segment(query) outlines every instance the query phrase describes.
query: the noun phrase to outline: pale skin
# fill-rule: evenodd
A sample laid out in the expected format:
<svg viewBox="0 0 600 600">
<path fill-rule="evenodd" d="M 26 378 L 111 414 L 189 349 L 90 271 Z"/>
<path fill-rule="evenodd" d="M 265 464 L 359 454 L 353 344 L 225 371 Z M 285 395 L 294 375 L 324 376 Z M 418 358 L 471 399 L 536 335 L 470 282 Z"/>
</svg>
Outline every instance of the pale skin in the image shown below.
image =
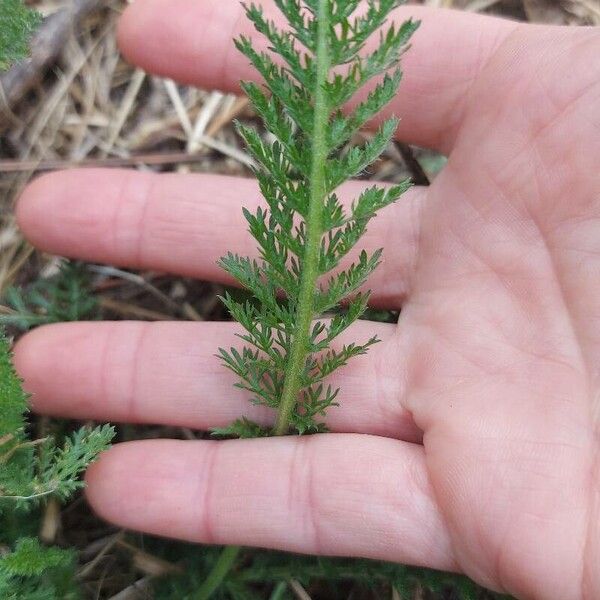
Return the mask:
<svg viewBox="0 0 600 600">
<path fill-rule="evenodd" d="M 376 331 L 384 341 L 337 375 L 341 407 L 330 410 L 328 435 L 226 442 L 155 440 L 116 445 L 88 472 L 88 500 L 101 516 L 124 527 L 205 543 L 253 545 L 311 553 L 364 556 L 463 572 L 484 585 L 526 599 L 590 600 L 600 598 L 600 96 L 600 33 L 599 29 L 534 27 L 463 13 L 404 6 L 393 18 L 417 17 L 424 21 L 404 62 L 405 81 L 390 111 L 402 117 L 398 138 L 440 150 L 449 156 L 448 165 L 429 189 L 414 189 L 379 217 L 364 240 L 364 248 L 385 247 L 385 263 L 371 281 L 377 306 L 402 310 L 398 325 L 360 323 L 347 336 L 361 341 Z M 16 347 L 16 361 L 38 412 L 87 419 L 170 424 L 202 429 L 227 424 L 242 413 L 267 423 L 273 416 L 252 408 L 213 354 L 217 347 L 234 344 L 236 325 L 221 323 L 146 323 L 121 322 L 46 326 L 24 337 Z M 40 177 L 25 190 L 16 211 L 24 236 L 44 251 L 96 261 L 226 282 L 215 261 L 228 250 L 253 255 L 254 245 L 244 226 L 240 208 L 261 201 L 254 181 L 210 175 L 155 175 L 141 172 L 76 170 Z M 120 45 L 128 60 L 150 71 L 207 88 L 235 90 L 238 79 L 255 77 L 243 58 L 232 50 L 231 37 L 249 29 L 236 0 L 141 0 L 127 8 L 120 25 Z M 364 184 L 353 183 L 342 191 L 349 201 Z"/>
</svg>

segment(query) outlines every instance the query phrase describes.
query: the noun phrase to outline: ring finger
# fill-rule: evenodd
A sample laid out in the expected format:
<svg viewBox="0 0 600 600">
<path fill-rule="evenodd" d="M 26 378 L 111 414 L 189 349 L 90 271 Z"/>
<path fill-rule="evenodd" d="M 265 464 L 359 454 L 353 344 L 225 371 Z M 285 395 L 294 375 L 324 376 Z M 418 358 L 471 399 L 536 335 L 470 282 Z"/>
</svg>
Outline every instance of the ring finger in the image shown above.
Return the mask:
<svg viewBox="0 0 600 600">
<path fill-rule="evenodd" d="M 251 405 L 245 392 L 233 387 L 236 377 L 225 369 L 215 355 L 218 347 L 241 346 L 235 334 L 241 330 L 233 323 L 177 323 L 107 322 L 64 324 L 43 327 L 25 336 L 15 347 L 15 362 L 29 392 L 33 394 L 32 401 L 34 409 L 43 413 L 76 418 L 166 424 L 201 429 L 224 426 L 243 415 L 264 424 L 273 423 L 274 412 Z M 327 424 L 334 431 L 376 434 L 411 441 L 420 441 L 422 435 L 402 405 L 402 386 L 401 361 L 397 359 L 395 325 L 358 322 L 341 336 L 338 343 L 365 340 L 376 334 L 383 340 L 366 355 L 355 358 L 350 366 L 339 369 L 331 378 L 331 385 L 340 388 L 339 406 L 328 411 Z"/>
</svg>

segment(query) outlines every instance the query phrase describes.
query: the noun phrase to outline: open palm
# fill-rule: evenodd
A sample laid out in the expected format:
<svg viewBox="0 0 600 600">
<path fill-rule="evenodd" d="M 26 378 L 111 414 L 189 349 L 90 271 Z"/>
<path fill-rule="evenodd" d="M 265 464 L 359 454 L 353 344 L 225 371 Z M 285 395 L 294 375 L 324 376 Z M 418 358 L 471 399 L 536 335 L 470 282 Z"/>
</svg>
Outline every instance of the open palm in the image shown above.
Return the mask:
<svg viewBox="0 0 600 600">
<path fill-rule="evenodd" d="M 377 305 L 402 310 L 398 326 L 360 322 L 347 336 L 362 339 L 376 330 L 384 342 L 337 375 L 341 406 L 329 413 L 330 435 L 225 442 L 156 440 L 118 445 L 89 472 L 89 500 L 101 515 L 123 526 L 194 541 L 266 546 L 305 552 L 363 556 L 462 571 L 483 584 L 524 598 L 572 600 L 600 597 L 600 31 L 525 26 L 467 14 L 405 6 L 396 18 L 415 16 L 424 22 L 405 61 L 406 81 L 392 110 L 403 117 L 399 137 L 449 154 L 449 163 L 430 189 L 415 189 L 377 219 L 365 239 L 366 247 L 385 246 L 385 262 L 371 282 Z M 232 378 L 213 356 L 216 347 L 233 343 L 236 325 L 219 323 L 119 323 L 47 326 L 23 338 L 15 357 L 39 412 L 78 417 L 203 427 L 223 426 L 243 413 L 266 423 L 271 417 L 232 389 Z M 215 260 L 227 251 L 255 253 L 239 208 L 261 202 L 254 181 L 207 175 L 159 175 L 120 171 L 73 171 L 40 178 L 27 189 L 18 206 L 18 219 L 27 237 L 40 248 L 69 256 L 223 280 Z M 248 28 L 237 1 L 143 0 L 126 10 L 120 33 L 122 49 L 132 61 L 152 71 L 192 83 L 234 89 L 238 79 L 254 77 L 244 59 L 231 51 L 230 38 Z M 342 191 L 350 200 L 363 185 L 355 182 Z"/>
</svg>

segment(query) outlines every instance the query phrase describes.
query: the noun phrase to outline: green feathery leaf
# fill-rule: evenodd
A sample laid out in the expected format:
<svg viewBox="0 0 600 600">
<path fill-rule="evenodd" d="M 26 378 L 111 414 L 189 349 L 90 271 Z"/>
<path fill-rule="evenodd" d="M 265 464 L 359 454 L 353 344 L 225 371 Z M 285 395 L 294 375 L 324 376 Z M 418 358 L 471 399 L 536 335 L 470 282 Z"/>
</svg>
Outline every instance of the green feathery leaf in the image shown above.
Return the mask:
<svg viewBox="0 0 600 600">
<path fill-rule="evenodd" d="M 84 264 L 76 261 L 64 261 L 60 263 L 58 273 L 46 279 L 40 279 L 26 289 L 11 287 L 6 292 L 5 301 L 11 311 L 6 314 L 0 315 L 0 325 L 12 326 L 24 331 L 44 324 L 95 319 L 97 313 L 98 301 L 91 291 L 91 280 L 89 272 Z"/>
<path fill-rule="evenodd" d="M 0 458 L 24 438 L 25 416 L 28 409 L 28 395 L 23 391 L 21 379 L 17 376 L 12 363 L 8 340 L 0 330 Z"/>
<path fill-rule="evenodd" d="M 246 418 L 242 417 L 226 427 L 222 428 L 216 428 L 212 430 L 212 435 L 222 437 L 231 437 L 244 439 L 248 438 L 269 437 L 270 435 L 270 430 L 259 425 Z"/>
<path fill-rule="evenodd" d="M 17 506 L 27 508 L 41 499 L 53 496 L 65 500 L 84 484 L 78 478 L 84 469 L 103 451 L 108 449 L 115 430 L 108 424 L 94 429 L 84 427 L 74 433 L 61 447 L 57 447 L 51 439 L 29 440 L 26 435 L 27 397 L 12 364 L 8 341 L 0 333 L 0 509 Z"/>
<path fill-rule="evenodd" d="M 26 57 L 29 50 L 29 40 L 33 32 L 38 25 L 41 19 L 40 15 L 36 12 L 26 8 L 20 0 L 0 0 L 0 71 L 7 69 L 15 62 Z"/>
<path fill-rule="evenodd" d="M 95 428 L 83 427 L 76 431 L 59 447 L 48 441 L 41 449 L 38 469 L 39 473 L 35 485 L 46 494 L 50 493 L 62 500 L 66 500 L 76 491 L 84 487 L 84 483 L 78 478 L 88 466 L 103 452 L 108 449 L 116 431 L 109 425 L 103 425 Z"/>
<path fill-rule="evenodd" d="M 40 575 L 46 570 L 58 567 L 62 567 L 70 565 L 73 559 L 73 553 L 54 547 L 43 547 L 36 538 L 23 538 L 18 541 L 14 550 L 10 553 L 5 555 L 0 558 L 0 569 L 12 576 L 29 576 Z"/>
<path fill-rule="evenodd" d="M 35 538 L 26 537 L 18 540 L 13 550 L 0 556 L 0 597 L 4 600 L 76 600 L 80 597 L 75 582 L 76 575 L 75 571 L 76 563 L 74 552 L 54 547 L 45 547 Z"/>
<path fill-rule="evenodd" d="M 403 76 L 398 63 L 419 23 L 411 21 L 384 26 L 391 12 L 402 3 L 397 0 L 369 0 L 359 13 L 359 0 L 274 0 L 288 26 L 282 30 L 253 2 L 244 7 L 257 32 L 267 38 L 270 53 L 255 51 L 250 37 L 241 37 L 235 44 L 262 76 L 266 90 L 254 82 L 241 84 L 271 137 L 267 138 L 239 123 L 238 130 L 257 165 L 256 176 L 266 204 L 253 212 L 243 209 L 251 233 L 259 247 L 258 260 L 229 254 L 221 259 L 220 265 L 254 296 L 252 301 L 240 302 L 226 294 L 222 301 L 246 332 L 238 336 L 247 344 L 242 348 L 219 349 L 219 358 L 239 379 L 237 386 L 249 393 L 251 402 L 275 410 L 276 426 L 270 433 L 280 435 L 292 430 L 299 434 L 323 431 L 325 414 L 336 402 L 338 391 L 327 384 L 328 377 L 355 357 L 366 353 L 377 340 L 339 344 L 336 338 L 366 312 L 370 293 L 363 288 L 382 259 L 382 251 L 362 252 L 343 270 L 342 264 L 356 248 L 375 214 L 398 199 L 409 187 L 408 181 L 391 187 L 370 187 L 346 208 L 335 192 L 341 184 L 365 172 L 389 145 L 397 126 L 397 118 L 387 119 L 363 146 L 348 146 L 356 133 L 373 119 L 396 94 Z M 217 432 L 221 435 L 260 436 L 269 432 L 245 418 Z M 364 85 L 381 76 L 353 110 L 347 105 Z M 367 40 L 379 31 L 379 42 L 367 50 Z"/>
</svg>

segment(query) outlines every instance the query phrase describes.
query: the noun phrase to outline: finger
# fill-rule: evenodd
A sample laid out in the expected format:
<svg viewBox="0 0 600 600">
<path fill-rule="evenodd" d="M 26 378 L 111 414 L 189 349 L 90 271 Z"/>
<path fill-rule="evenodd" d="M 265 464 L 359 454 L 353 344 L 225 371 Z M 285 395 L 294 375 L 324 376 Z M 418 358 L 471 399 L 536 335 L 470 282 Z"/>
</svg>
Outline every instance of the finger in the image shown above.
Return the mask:
<svg viewBox="0 0 600 600">
<path fill-rule="evenodd" d="M 89 472 L 87 493 L 92 506 L 102 517 L 123 527 L 196 542 L 258 546 L 315 554 L 360 556 L 444 569 L 455 568 L 446 529 L 435 502 L 426 471 L 423 447 L 378 437 L 344 434 L 294 437 L 219 442 L 160 440 L 127 443 L 114 447 Z"/>
<path fill-rule="evenodd" d="M 225 426 L 243 415 L 264 424 L 274 423 L 274 411 L 251 405 L 248 393 L 233 387 L 239 379 L 226 369 L 215 355 L 219 347 L 241 347 L 244 343 L 235 335 L 242 330 L 234 323 L 179 323 L 105 322 L 55 325 L 41 328 L 25 336 L 15 347 L 15 363 L 28 391 L 33 394 L 33 407 L 38 412 L 72 418 L 144 423 L 158 423 L 202 429 Z M 350 365 L 335 372 L 328 381 L 332 386 L 341 388 L 338 407 L 331 407 L 327 419 L 328 425 L 335 431 L 369 433 L 420 441 L 420 433 L 401 404 L 401 366 L 395 362 L 395 325 L 358 322 L 339 338 L 338 344 L 366 341 L 376 333 L 383 341 L 371 348 L 368 354 L 353 359 Z"/>
<path fill-rule="evenodd" d="M 217 264 L 218 259 L 230 251 L 242 255 L 257 256 L 256 243 L 248 232 L 241 205 L 253 210 L 262 200 L 255 180 L 214 175 L 161 175 L 122 170 L 75 170 L 48 175 L 37 180 L 25 190 L 17 205 L 17 219 L 26 237 L 39 248 L 50 253 L 125 266 L 158 270 L 227 283 L 233 282 Z M 371 223 L 359 247 L 371 250 L 386 247 L 384 263 L 373 275 L 369 282 L 375 304 L 397 308 L 407 291 L 417 252 L 419 200 L 423 193 L 421 188 L 408 192 Z M 341 188 L 340 193 L 348 203 L 367 187 L 366 183 L 352 182 Z"/>
<path fill-rule="evenodd" d="M 470 87 L 495 50 L 517 25 L 511 22 L 458 11 L 436 10 L 414 6 L 404 6 L 395 13 L 394 20 L 402 21 L 411 17 L 422 20 L 422 27 L 414 37 L 412 48 L 403 59 L 405 78 L 400 93 L 387 112 L 402 117 L 398 134 L 400 138 L 415 144 L 446 150 L 450 147 L 463 118 Z M 267 44 L 254 30 L 242 12 L 242 7 L 238 0 L 223 0 L 217 3 L 206 0 L 146 0 L 131 5 L 124 14 L 120 24 L 120 45 L 126 57 L 132 62 L 152 72 L 206 88 L 216 87 L 236 91 L 239 79 L 256 79 L 256 74 L 245 57 L 235 50 L 231 39 L 242 34 L 251 34 L 258 48 L 266 48 Z M 272 3 L 263 2 L 267 15 L 281 21 L 279 13 Z"/>
</svg>

